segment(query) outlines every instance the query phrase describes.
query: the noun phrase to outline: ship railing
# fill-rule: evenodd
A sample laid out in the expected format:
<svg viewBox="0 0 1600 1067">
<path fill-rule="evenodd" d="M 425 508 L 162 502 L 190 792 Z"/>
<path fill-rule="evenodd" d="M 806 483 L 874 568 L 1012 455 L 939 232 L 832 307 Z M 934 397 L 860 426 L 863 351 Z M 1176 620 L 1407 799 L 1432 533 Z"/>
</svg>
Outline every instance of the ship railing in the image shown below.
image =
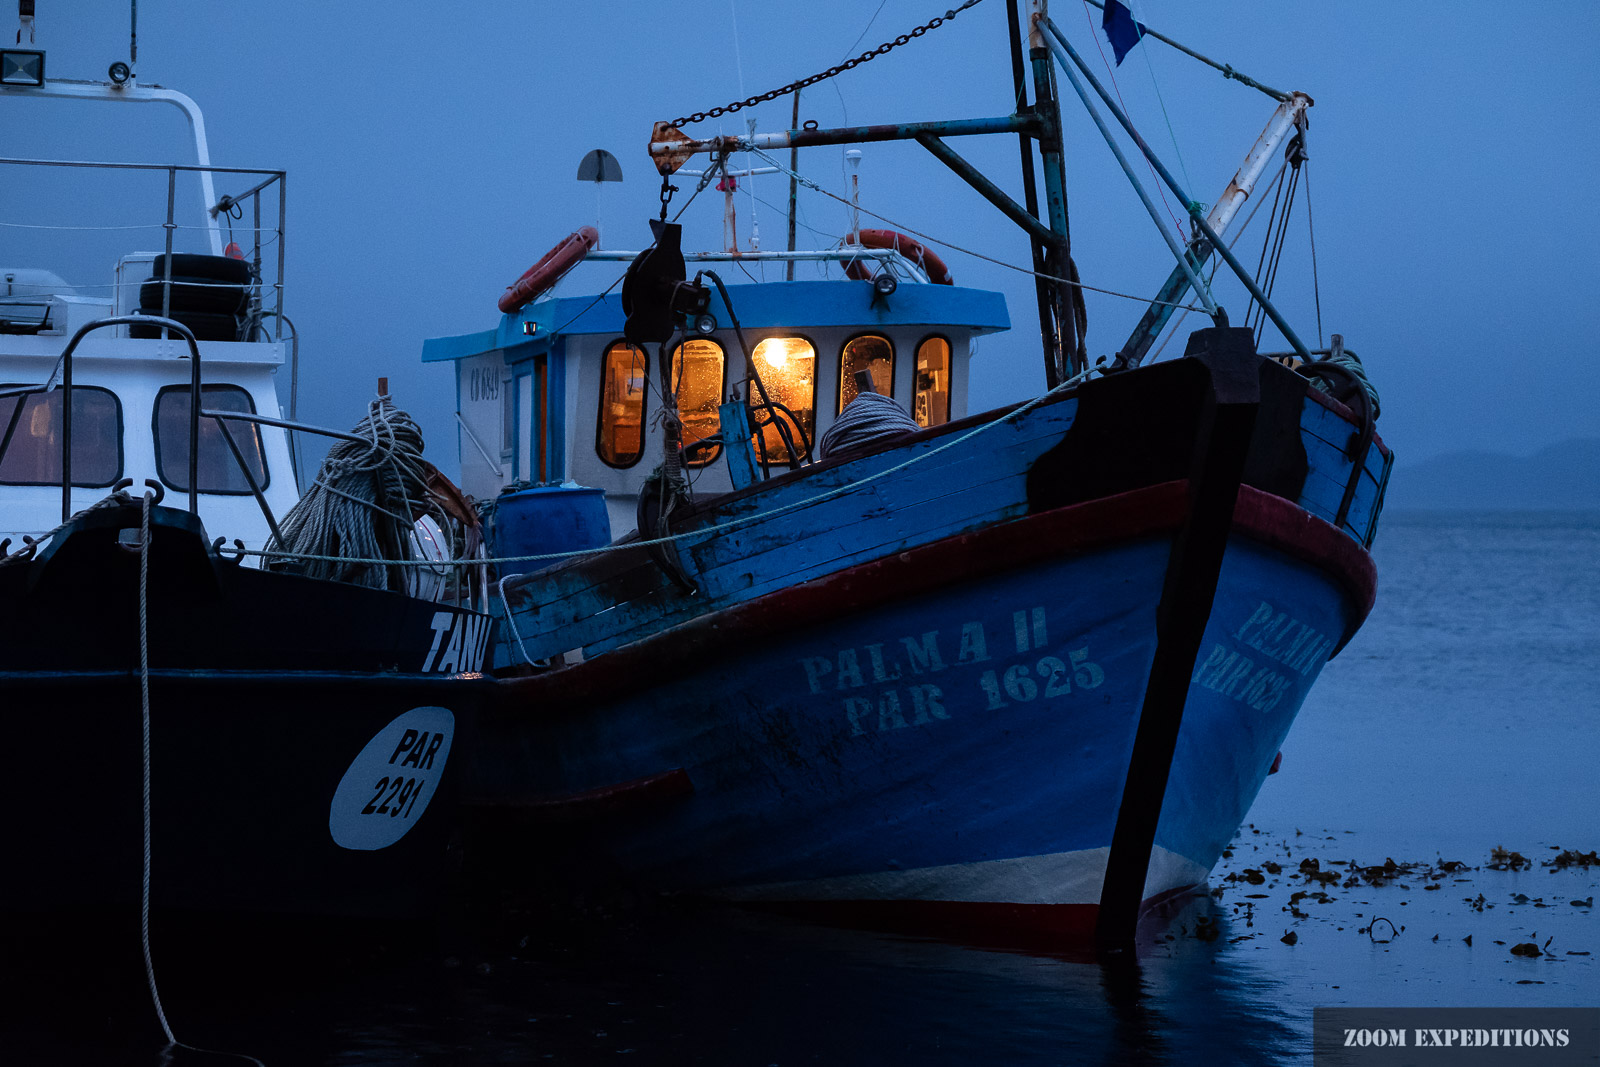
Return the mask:
<svg viewBox="0 0 1600 1067">
<path fill-rule="evenodd" d="M 0 440 L 0 463 L 3 463 L 25 407 L 24 398 L 59 388 L 62 394 L 61 453 L 61 522 L 64 526 L 71 518 L 74 354 L 82 339 L 93 331 L 119 326 L 148 325 L 179 336 L 188 344 L 191 368 L 188 431 L 188 512 L 199 518 L 199 444 L 201 419 L 213 419 L 279 546 L 286 543 L 269 503 L 228 423 L 241 422 L 367 444 L 369 439 L 354 434 L 254 413 L 202 409 L 202 353 L 191 328 L 178 320 L 145 315 L 110 316 L 87 323 L 75 332 L 59 357 L 57 369 L 46 383 L 0 390 L 0 400 L 17 399 Z M 456 599 L 462 601 L 461 575 L 457 570 Z M 149 483 L 159 492 L 159 483 Z"/>
<path fill-rule="evenodd" d="M 248 231 L 254 237 L 247 258 L 253 277 L 251 298 L 240 336 L 246 340 L 253 339 L 267 317 L 275 319 L 272 340 L 283 340 L 286 182 L 285 171 L 189 164 L 152 164 L 12 158 L 0 158 L 0 166 L 63 168 L 164 173 L 166 177 L 166 203 L 164 221 L 146 225 L 163 231 L 164 272 L 160 279 L 138 279 L 132 284 L 139 285 L 148 280 L 162 281 L 162 317 L 170 317 L 172 310 L 172 257 L 178 229 L 191 228 L 177 222 L 177 188 L 180 175 L 201 175 L 206 189 L 211 190 L 213 175 L 227 175 L 261 179 L 237 194 L 224 194 L 206 203 L 205 224 L 197 228 L 208 230 L 212 254 L 224 254 L 221 238 L 222 220 L 241 217 L 248 207 L 252 221 Z M 68 231 L 98 228 L 61 225 L 47 228 Z M 264 249 L 275 244 L 275 256 L 264 256 Z M 267 197 L 266 218 L 270 225 L 264 227 L 263 197 Z M 97 289 L 107 287 L 75 285 L 72 289 Z M 192 288 L 205 283 L 188 281 L 182 284 Z M 262 294 L 270 290 L 270 300 L 263 300 Z"/>
<path fill-rule="evenodd" d="M 685 263 L 712 262 L 758 263 L 767 262 L 782 263 L 811 261 L 845 263 L 864 260 L 874 260 L 884 265 L 903 280 L 928 283 L 927 275 L 909 258 L 897 250 L 870 248 L 858 245 L 847 245 L 838 248 L 806 251 L 698 252 L 683 252 Z M 600 261 L 631 262 L 639 255 L 638 251 L 594 249 L 584 257 L 586 261 Z"/>
</svg>

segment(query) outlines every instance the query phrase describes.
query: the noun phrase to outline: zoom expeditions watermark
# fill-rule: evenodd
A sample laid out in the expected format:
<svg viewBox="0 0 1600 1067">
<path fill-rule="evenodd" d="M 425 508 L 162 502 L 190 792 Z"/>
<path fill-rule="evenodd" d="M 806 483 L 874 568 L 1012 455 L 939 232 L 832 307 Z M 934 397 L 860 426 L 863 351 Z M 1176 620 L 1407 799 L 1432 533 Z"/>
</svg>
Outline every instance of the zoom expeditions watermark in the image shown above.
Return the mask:
<svg viewBox="0 0 1600 1067">
<path fill-rule="evenodd" d="M 1419 1028 L 1409 1031 L 1403 1028 L 1383 1029 L 1344 1027 L 1342 1047 L 1405 1047 L 1411 1045 L 1418 1048 L 1483 1047 L 1523 1048 L 1566 1047 L 1572 1042 L 1569 1028 L 1517 1029 L 1447 1029 Z"/>
<path fill-rule="evenodd" d="M 1600 1008 L 1317 1008 L 1314 1013 L 1314 1062 L 1317 1067 L 1397 1067 L 1414 1064 L 1463 1065 L 1535 1064 L 1557 1066 L 1571 1064 L 1600 1065 Z"/>
</svg>

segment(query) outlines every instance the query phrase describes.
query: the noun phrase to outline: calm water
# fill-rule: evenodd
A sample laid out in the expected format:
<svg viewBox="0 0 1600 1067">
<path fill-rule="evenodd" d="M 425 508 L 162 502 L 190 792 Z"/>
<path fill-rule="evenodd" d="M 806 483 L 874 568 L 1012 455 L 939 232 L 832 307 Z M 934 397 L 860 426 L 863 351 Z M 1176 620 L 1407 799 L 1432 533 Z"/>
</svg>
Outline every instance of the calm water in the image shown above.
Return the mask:
<svg viewBox="0 0 1600 1067">
<path fill-rule="evenodd" d="M 181 1040 L 254 1056 L 269 1064 L 705 1063 L 709 1064 L 1308 1063 L 1312 1008 L 1335 1005 L 1600 1005 L 1600 939 L 1593 905 L 1600 869 L 1546 867 L 1563 851 L 1600 849 L 1600 515 L 1389 515 L 1377 547 L 1380 601 L 1360 636 L 1325 670 L 1231 854 L 1213 875 L 1214 894 L 1193 900 L 1152 931 L 1138 964 L 1111 969 L 1080 959 L 823 928 L 733 912 L 668 909 L 619 895 L 594 895 L 558 928 L 532 913 L 444 936 L 444 949 L 396 955 L 396 944 L 433 945 L 431 930 L 393 931 L 388 950 L 366 961 L 320 959 L 314 945 L 300 949 L 310 966 L 266 966 L 261 950 L 218 938 L 162 975 L 165 1009 Z M 0 1055 L 6 1062 L 162 1062 L 136 959 L 93 944 L 73 946 L 66 975 L 34 982 L 9 1014 Z M 1348 861 L 1375 868 L 1394 859 L 1395 876 L 1348 886 Z M 1524 855 L 1529 869 L 1486 870 L 1497 845 Z M 1328 887 L 1307 884 L 1299 866 L 1310 859 L 1341 877 Z M 1545 949 L 1538 959 L 1513 958 L 1508 947 L 1533 940 Z M 179 1050 L 173 1062 L 226 1062 Z"/>
</svg>

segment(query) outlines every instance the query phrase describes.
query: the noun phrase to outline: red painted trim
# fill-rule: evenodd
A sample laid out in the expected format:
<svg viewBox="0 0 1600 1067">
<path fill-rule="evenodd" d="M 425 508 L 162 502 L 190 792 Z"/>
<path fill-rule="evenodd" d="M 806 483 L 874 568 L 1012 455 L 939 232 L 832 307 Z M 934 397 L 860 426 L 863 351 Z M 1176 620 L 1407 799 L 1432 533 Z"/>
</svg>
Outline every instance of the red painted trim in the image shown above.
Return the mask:
<svg viewBox="0 0 1600 1067">
<path fill-rule="evenodd" d="M 691 673 L 769 636 L 871 609 L 929 591 L 1035 563 L 1172 532 L 1182 524 L 1189 506 L 1187 481 L 1174 481 L 1044 512 L 920 546 L 715 611 L 578 664 L 505 681 L 500 689 L 510 710 L 571 707 L 576 700 L 589 704 Z M 1291 502 L 1250 487 L 1241 487 L 1235 518 L 1235 531 L 1325 570 L 1342 583 L 1358 608 L 1351 635 L 1371 608 L 1377 575 L 1367 552 L 1349 537 Z"/>
<path fill-rule="evenodd" d="M 1357 608 L 1356 617 L 1343 640 L 1348 640 L 1370 612 L 1376 593 L 1376 569 L 1370 554 L 1354 539 L 1307 511 L 1281 498 L 1249 486 L 1241 486 L 1234 516 L 1235 531 L 1326 571 L 1341 581 Z"/>
<path fill-rule="evenodd" d="M 687 772 L 680 767 L 661 773 L 558 797 L 539 797 L 504 799 L 464 798 L 461 806 L 481 811 L 513 814 L 539 822 L 559 822 L 587 820 L 599 816 L 620 813 L 692 795 L 695 790 Z"/>
<path fill-rule="evenodd" d="M 848 900 L 838 901 L 735 901 L 742 907 L 818 921 L 832 925 L 944 938 L 975 946 L 1040 951 L 1091 950 L 1100 909 L 1097 903 L 1055 904 L 913 900 Z M 1164 924 L 1169 914 L 1160 907 L 1190 894 L 1196 887 L 1186 885 L 1140 902 L 1141 926 L 1141 943 L 1148 943 Z"/>
<path fill-rule="evenodd" d="M 796 628 L 871 609 L 924 592 L 1011 569 L 1036 560 L 1086 551 L 1102 545 L 1168 532 L 1180 524 L 1187 507 L 1187 482 L 1176 481 L 1034 515 L 945 539 L 851 567 L 702 616 L 587 661 L 541 674 L 506 680 L 504 693 L 514 703 L 554 700 L 599 700 L 629 691 L 646 678 L 653 684 L 698 670 L 719 656 L 734 654 L 747 643 Z"/>
</svg>

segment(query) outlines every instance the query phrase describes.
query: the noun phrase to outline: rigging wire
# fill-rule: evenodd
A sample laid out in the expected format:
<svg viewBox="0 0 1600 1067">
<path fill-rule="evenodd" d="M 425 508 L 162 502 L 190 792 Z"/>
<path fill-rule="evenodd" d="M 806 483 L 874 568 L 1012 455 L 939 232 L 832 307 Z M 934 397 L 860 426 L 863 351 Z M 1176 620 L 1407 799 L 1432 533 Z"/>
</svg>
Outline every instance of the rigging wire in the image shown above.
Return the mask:
<svg viewBox="0 0 1600 1067">
<path fill-rule="evenodd" d="M 1167 329 L 1161 342 L 1147 358 L 1146 362 L 1155 362 L 1166 345 L 1177 333 L 1179 328 L 1191 309 L 1185 308 L 1183 312 Z M 1235 233 L 1235 237 L 1241 237 L 1250 225 L 1263 202 L 1257 199 Z M 1222 264 L 1219 256 L 1213 263 L 1210 277 L 1207 281 L 1209 285 L 1213 282 Z M 1280 165 L 1279 171 L 1273 180 L 1273 185 L 1281 180 L 1284 171 L 1289 164 L 1286 158 Z"/>
<path fill-rule="evenodd" d="M 1108 60 L 1088 8 L 1087 1 L 1083 6 L 1086 19 L 1089 23 L 1091 36 L 1095 43 L 1124 114 L 1132 115 L 1121 93 L 1112 64 Z M 1184 225 L 1178 218 L 1167 197 L 1167 192 L 1148 157 L 1145 161 L 1153 183 L 1172 222 L 1181 239 L 1186 243 L 1191 238 Z"/>
<path fill-rule="evenodd" d="M 1195 184 L 1187 171 L 1186 162 L 1183 155 L 1162 94 L 1151 57 L 1152 49 L 1141 49 L 1140 51 L 1150 76 L 1152 86 L 1156 94 L 1176 157 L 1184 177 L 1186 188 L 1195 188 Z M 1140 24 L 1144 19 L 1139 18 Z"/>
<path fill-rule="evenodd" d="M 1309 174 L 1309 159 L 1305 165 L 1306 195 L 1305 199 L 1308 222 L 1313 280 L 1313 292 L 1315 304 L 1319 348 L 1324 347 L 1322 315 L 1320 305 L 1320 289 L 1312 207 L 1311 181 Z"/>
<path fill-rule="evenodd" d="M 933 236 L 864 207 L 859 207 L 860 211 L 901 231 L 1011 270 L 1076 288 L 1145 303 L 1194 310 L 1203 310 L 1189 304 L 1157 300 L 1089 285 L 1080 281 L 1032 270 Z M 815 191 L 849 206 L 851 202 L 794 172 L 760 149 L 751 149 L 754 153 Z"/>
</svg>

